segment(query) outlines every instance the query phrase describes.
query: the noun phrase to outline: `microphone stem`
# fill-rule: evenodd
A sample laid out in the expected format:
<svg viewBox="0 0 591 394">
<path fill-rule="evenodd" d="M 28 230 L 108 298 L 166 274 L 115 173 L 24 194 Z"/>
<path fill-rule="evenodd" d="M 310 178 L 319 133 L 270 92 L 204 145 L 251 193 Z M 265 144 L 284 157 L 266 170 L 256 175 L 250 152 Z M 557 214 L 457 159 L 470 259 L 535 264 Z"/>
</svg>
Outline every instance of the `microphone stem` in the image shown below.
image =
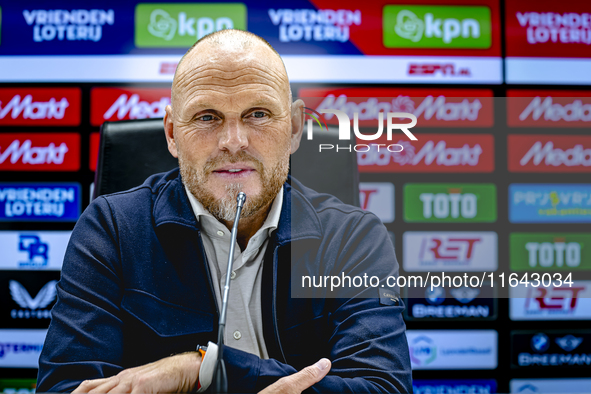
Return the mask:
<svg viewBox="0 0 591 394">
<path fill-rule="evenodd" d="M 216 366 L 214 373 L 214 392 L 223 393 L 227 393 L 227 380 L 225 364 L 223 359 L 224 337 L 230 286 L 231 276 L 235 247 L 237 236 L 239 219 L 246 196 L 242 191 L 237 195 L 237 209 L 235 219 L 232 227 L 229 253 L 223 294 L 222 299 L 222 307 L 218 326 L 218 350 Z"/>
</svg>

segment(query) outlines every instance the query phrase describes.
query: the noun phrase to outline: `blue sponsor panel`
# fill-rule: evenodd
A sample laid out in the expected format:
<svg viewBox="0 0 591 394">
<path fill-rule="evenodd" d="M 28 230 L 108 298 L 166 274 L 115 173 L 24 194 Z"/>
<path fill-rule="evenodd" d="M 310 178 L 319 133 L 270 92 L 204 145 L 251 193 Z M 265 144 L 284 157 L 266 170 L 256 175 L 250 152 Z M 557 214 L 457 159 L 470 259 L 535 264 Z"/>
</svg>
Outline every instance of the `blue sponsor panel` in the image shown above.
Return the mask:
<svg viewBox="0 0 591 394">
<path fill-rule="evenodd" d="M 81 211 L 81 186 L 77 183 L 0 183 L 0 221 L 9 221 L 13 222 L 28 221 L 75 221 L 79 218 Z"/>
<path fill-rule="evenodd" d="M 509 221 L 513 223 L 591 223 L 591 184 L 510 184 L 509 189 Z"/>
<path fill-rule="evenodd" d="M 464 394 L 468 393 L 481 394 L 489 394 L 497 392 L 497 382 L 493 379 L 443 379 L 439 380 L 413 380 L 413 394 Z"/>
<path fill-rule="evenodd" d="M 0 55 L 36 55 L 127 54 L 133 47 L 133 19 L 134 3 L 109 0 L 98 2 L 48 1 L 2 2 L 2 41 L 0 47 Z"/>
<path fill-rule="evenodd" d="M 145 1 L 129 1 L 107 0 L 91 2 L 30 0 L 26 2 L 2 2 L 2 41 L 0 47 L 0 55 L 73 55 L 182 54 L 189 46 L 182 48 L 169 48 L 164 44 L 161 49 L 136 47 L 135 40 L 137 5 L 153 3 Z M 247 18 L 247 29 L 269 41 L 280 54 L 311 55 L 339 54 L 362 55 L 361 51 L 350 41 L 351 29 L 359 28 L 364 18 L 362 11 L 356 8 L 336 7 L 319 9 L 309 1 L 286 1 L 279 4 L 275 1 L 230 1 L 223 2 L 210 1 L 209 8 L 215 11 L 216 5 L 227 3 L 245 5 Z M 166 8 L 167 2 L 155 3 L 150 20 L 157 24 L 169 23 L 177 35 L 193 36 L 195 41 L 205 34 L 216 30 L 215 21 L 205 15 L 201 18 L 185 10 L 170 16 L 159 8 Z M 177 5 L 187 4 L 187 8 L 202 2 L 174 1 Z M 160 37 L 159 31 L 152 29 L 151 34 Z M 148 31 L 148 25 L 137 26 Z"/>
</svg>

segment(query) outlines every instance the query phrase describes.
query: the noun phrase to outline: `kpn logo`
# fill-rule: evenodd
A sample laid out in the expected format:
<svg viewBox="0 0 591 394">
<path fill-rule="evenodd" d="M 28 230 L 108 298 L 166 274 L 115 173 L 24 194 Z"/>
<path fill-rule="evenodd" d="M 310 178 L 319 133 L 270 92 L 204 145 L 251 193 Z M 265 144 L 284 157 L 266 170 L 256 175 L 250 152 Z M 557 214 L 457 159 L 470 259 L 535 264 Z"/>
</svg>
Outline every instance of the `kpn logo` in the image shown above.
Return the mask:
<svg viewBox="0 0 591 394">
<path fill-rule="evenodd" d="M 136 6 L 135 13 L 135 47 L 190 47 L 199 39 L 208 34 L 225 29 L 234 29 L 247 30 L 247 7 L 242 3 L 228 3 L 224 4 L 202 3 L 141 3 Z"/>
<path fill-rule="evenodd" d="M 491 46 L 491 18 L 490 9 L 485 6 L 442 6 L 420 5 L 386 5 L 383 10 L 383 42 L 385 47 L 390 48 L 463 48 L 486 49 Z"/>
</svg>

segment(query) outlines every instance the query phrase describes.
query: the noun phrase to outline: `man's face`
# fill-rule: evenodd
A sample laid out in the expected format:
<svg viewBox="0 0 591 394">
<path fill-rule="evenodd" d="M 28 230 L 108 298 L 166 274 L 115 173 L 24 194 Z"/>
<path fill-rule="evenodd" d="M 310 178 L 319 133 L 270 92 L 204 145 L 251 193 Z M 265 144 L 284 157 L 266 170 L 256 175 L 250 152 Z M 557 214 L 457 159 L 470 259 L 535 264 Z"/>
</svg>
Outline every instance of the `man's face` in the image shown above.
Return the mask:
<svg viewBox="0 0 591 394">
<path fill-rule="evenodd" d="M 248 51 L 225 48 L 213 48 L 204 42 L 194 52 L 198 52 L 201 46 L 212 55 L 192 53 L 185 58 L 175 80 L 172 109 L 168 108 L 164 126 L 173 125 L 173 142 L 169 137 L 169 149 L 173 155 L 178 156 L 183 181 L 199 201 L 218 219 L 229 221 L 234 219 L 237 192 L 243 191 L 247 196 L 242 216 L 247 217 L 269 206 L 287 177 L 289 155 L 294 149 L 292 130 L 292 110 L 289 99 L 289 86 L 280 61 L 269 48 L 257 46 Z"/>
</svg>

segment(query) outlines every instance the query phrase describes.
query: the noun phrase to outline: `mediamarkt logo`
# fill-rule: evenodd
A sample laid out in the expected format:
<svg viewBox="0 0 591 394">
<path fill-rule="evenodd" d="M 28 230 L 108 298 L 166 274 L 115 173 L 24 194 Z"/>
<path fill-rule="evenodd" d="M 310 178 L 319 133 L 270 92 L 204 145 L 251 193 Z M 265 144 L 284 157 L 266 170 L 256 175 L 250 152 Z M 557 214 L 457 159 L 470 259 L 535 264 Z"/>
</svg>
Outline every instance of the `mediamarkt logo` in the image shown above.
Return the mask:
<svg viewBox="0 0 591 394">
<path fill-rule="evenodd" d="M 508 148 L 509 170 L 513 172 L 591 172 L 591 137 L 580 135 L 508 135 Z"/>
<path fill-rule="evenodd" d="M 91 121 L 92 125 L 98 126 L 102 125 L 104 121 L 113 121 L 131 119 L 160 118 L 164 116 L 166 106 L 170 105 L 171 101 L 170 97 L 171 93 L 170 89 L 163 88 L 157 89 L 140 88 L 136 89 L 126 89 L 103 87 L 98 88 L 93 88 L 91 92 Z"/>
<path fill-rule="evenodd" d="M 77 126 L 80 122 L 80 88 L 0 88 L 0 125 L 58 125 Z"/>
<path fill-rule="evenodd" d="M 408 89 L 356 88 L 303 88 L 299 93 L 304 99 L 306 105 L 319 112 L 326 109 L 336 109 L 344 112 L 352 119 L 355 113 L 359 113 L 359 126 L 375 128 L 380 113 L 395 112 L 405 112 L 413 114 L 418 120 L 417 127 L 433 126 L 446 127 L 489 127 L 493 125 L 493 104 L 492 91 L 485 89 L 426 89 L 422 88 Z M 324 118 L 328 124 L 337 124 L 337 118 L 331 114 L 326 114 Z"/>
<path fill-rule="evenodd" d="M 538 90 L 509 90 L 507 102 L 508 124 L 514 127 L 527 127 L 531 126 L 542 127 L 591 127 L 591 92 L 587 91 L 555 91 L 541 92 Z"/>
<path fill-rule="evenodd" d="M 76 133 L 11 133 L 9 134 L 0 134 L 0 170 L 25 171 L 76 171 L 79 169 L 80 151 L 80 136 Z M 66 154 L 70 151 L 70 155 Z"/>
<path fill-rule="evenodd" d="M 420 141 L 411 141 L 399 140 L 397 144 L 403 147 L 398 153 L 383 148 L 388 141 L 383 138 L 370 145 L 370 149 L 365 152 L 358 151 L 358 164 L 360 172 L 492 172 L 494 168 L 493 136 L 486 134 L 420 134 Z"/>
</svg>

